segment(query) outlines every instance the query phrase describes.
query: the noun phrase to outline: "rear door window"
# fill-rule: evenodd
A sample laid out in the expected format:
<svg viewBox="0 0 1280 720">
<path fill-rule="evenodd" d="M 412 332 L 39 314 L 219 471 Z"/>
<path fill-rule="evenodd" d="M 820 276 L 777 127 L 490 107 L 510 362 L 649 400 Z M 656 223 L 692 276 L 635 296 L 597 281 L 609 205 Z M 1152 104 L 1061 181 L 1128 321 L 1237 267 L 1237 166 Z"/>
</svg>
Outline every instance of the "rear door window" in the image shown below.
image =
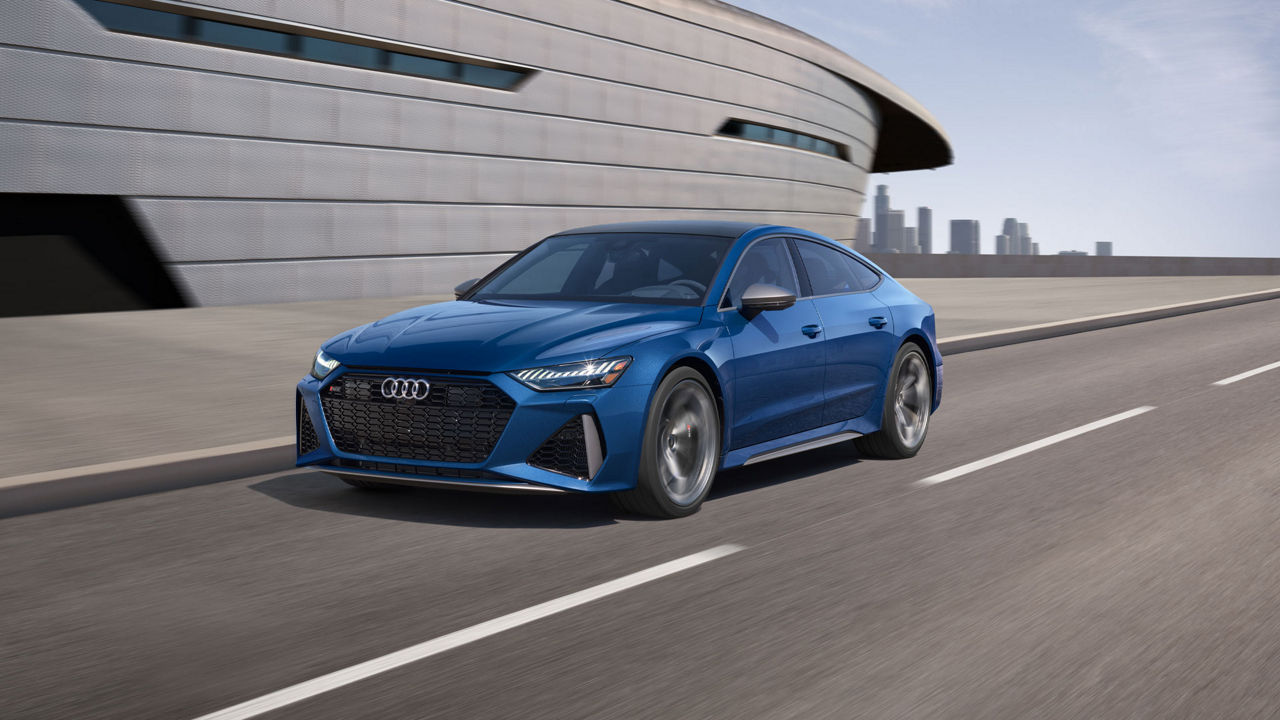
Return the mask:
<svg viewBox="0 0 1280 720">
<path fill-rule="evenodd" d="M 819 296 L 864 291 L 874 288 L 881 278 L 876 272 L 852 256 L 821 244 L 805 240 L 797 240 L 796 245 L 810 283 L 813 296 Z"/>
</svg>

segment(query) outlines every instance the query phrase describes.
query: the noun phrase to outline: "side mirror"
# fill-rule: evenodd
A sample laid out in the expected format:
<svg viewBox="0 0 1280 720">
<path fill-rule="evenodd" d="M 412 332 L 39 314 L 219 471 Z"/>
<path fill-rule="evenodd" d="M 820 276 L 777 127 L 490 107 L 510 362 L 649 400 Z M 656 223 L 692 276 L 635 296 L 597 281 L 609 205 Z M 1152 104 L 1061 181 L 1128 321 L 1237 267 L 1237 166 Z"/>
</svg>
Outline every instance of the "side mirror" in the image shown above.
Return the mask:
<svg viewBox="0 0 1280 720">
<path fill-rule="evenodd" d="M 472 278 L 461 283 L 454 288 L 455 298 L 460 298 L 479 282 L 480 278 Z"/>
<path fill-rule="evenodd" d="M 750 285 L 743 293 L 740 302 L 740 307 L 744 310 L 757 311 L 780 310 L 793 306 L 796 300 L 796 296 L 790 292 L 777 286 L 760 283 Z"/>
</svg>

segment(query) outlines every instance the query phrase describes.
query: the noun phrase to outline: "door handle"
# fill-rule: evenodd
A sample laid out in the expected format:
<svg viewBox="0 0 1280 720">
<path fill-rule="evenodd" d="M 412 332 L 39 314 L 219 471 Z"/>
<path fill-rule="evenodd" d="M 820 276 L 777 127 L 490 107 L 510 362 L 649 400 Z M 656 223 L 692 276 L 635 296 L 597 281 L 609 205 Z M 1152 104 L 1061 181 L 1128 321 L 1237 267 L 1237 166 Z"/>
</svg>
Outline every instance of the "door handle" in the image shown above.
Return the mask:
<svg viewBox="0 0 1280 720">
<path fill-rule="evenodd" d="M 810 338 L 816 338 L 822 331 L 822 326 L 814 324 L 816 325 L 807 325 L 802 327 L 800 331 Z"/>
<path fill-rule="evenodd" d="M 884 317 L 878 316 L 873 317 L 869 318 L 868 323 L 872 326 L 877 329 L 883 328 L 887 324 L 887 320 Z"/>
</svg>

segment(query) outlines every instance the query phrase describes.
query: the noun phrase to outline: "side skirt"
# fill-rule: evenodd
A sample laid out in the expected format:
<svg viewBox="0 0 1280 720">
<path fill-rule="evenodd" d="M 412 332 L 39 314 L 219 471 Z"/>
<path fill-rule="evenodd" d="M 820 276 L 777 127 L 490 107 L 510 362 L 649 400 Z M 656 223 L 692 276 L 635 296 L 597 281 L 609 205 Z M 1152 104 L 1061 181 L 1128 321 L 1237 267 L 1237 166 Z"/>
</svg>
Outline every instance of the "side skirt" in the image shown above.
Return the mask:
<svg viewBox="0 0 1280 720">
<path fill-rule="evenodd" d="M 849 421 L 839 422 L 750 446 L 733 449 L 723 456 L 720 468 L 722 470 L 758 463 L 851 440 L 876 429 L 865 417 Z"/>
<path fill-rule="evenodd" d="M 849 431 L 843 431 L 832 435 L 790 445 L 774 450 L 762 452 L 751 456 L 743 463 L 744 466 L 766 461 L 839 443 L 859 437 L 861 433 Z"/>
</svg>

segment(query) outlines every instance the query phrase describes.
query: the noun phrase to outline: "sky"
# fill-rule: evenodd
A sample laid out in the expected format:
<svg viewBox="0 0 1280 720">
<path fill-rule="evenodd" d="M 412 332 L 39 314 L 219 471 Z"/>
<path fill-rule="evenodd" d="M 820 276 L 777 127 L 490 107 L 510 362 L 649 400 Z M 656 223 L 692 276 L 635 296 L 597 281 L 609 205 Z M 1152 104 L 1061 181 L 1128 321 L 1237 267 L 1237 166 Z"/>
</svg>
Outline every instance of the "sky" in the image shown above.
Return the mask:
<svg viewBox="0 0 1280 720">
<path fill-rule="evenodd" d="M 951 140 L 955 164 L 941 169 L 871 175 L 868 184 L 868 199 L 877 184 L 888 184 L 893 207 L 906 210 L 911 225 L 918 205 L 934 207 L 934 252 L 949 248 L 949 219 L 970 217 L 981 222 L 983 252 L 992 252 L 1004 217 L 1026 222 L 1043 255 L 1070 249 L 1094 251 L 1094 241 L 1112 240 L 1117 255 L 1280 257 L 1280 1 L 1267 0 L 732 0 L 735 4 L 805 31 L 858 59 L 916 98 L 939 120 Z M 861 214 L 870 215 L 869 198 Z"/>
</svg>

